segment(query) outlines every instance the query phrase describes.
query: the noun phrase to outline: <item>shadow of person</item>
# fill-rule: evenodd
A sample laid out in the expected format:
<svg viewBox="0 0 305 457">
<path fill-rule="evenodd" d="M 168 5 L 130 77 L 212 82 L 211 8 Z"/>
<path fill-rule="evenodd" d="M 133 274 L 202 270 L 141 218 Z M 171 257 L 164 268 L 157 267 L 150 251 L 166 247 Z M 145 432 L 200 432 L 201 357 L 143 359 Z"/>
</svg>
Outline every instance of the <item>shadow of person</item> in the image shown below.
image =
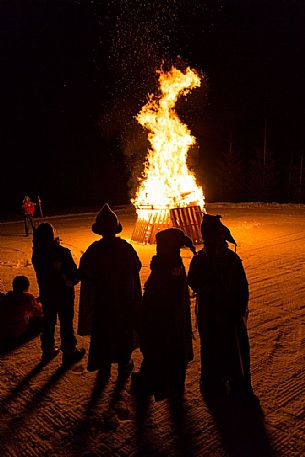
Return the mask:
<svg viewBox="0 0 305 457">
<path fill-rule="evenodd" d="M 9 434 L 12 436 L 20 430 L 29 419 L 36 409 L 38 409 L 46 396 L 55 386 L 68 369 L 68 368 L 63 365 L 56 369 L 56 370 L 50 378 L 42 387 L 37 389 L 26 401 L 22 406 L 21 410 L 7 421 L 0 433 L 0 441 Z M 1 403 L 1 407 L 6 405 L 17 396 L 21 395 L 22 392 L 27 386 L 32 378 L 38 374 L 43 367 L 43 364 L 39 363 L 18 385 L 14 387 L 9 395 Z M 2 455 L 6 455 L 4 450 L 2 449 Z"/>
<path fill-rule="evenodd" d="M 97 437 L 100 433 L 114 431 L 120 424 L 120 419 L 124 420 L 129 419 L 129 410 L 125 401 L 124 396 L 126 379 L 118 378 L 112 392 L 111 391 L 111 383 L 109 383 L 102 370 L 99 370 L 97 374 L 92 392 L 81 418 L 77 423 L 72 432 L 73 438 L 70 444 L 77 455 L 87 454 L 90 447 L 90 442 L 94 442 L 96 447 Z M 104 397 L 101 404 L 102 397 Z"/>
<path fill-rule="evenodd" d="M 1 400 L 1 405 L 0 407 L 2 411 L 6 409 L 10 402 L 14 401 L 14 399 L 22 393 L 22 391 L 26 389 L 30 383 L 32 379 L 34 379 L 42 369 L 43 367 L 41 363 L 39 362 L 18 384 L 13 387 L 5 398 Z"/>
<path fill-rule="evenodd" d="M 136 457 L 152 457 L 165 455 L 163 438 L 158 435 L 153 434 L 154 427 L 149 424 L 149 410 L 152 404 L 152 396 L 148 393 L 144 391 L 136 391 L 133 396 L 134 400 L 135 416 L 135 434 L 137 450 Z M 195 455 L 195 444 L 193 440 L 191 430 L 187 420 L 186 405 L 183 395 L 175 395 L 173 394 L 164 399 L 166 403 L 162 408 L 168 406 L 172 428 L 174 433 L 173 456 L 190 457 Z"/>
<path fill-rule="evenodd" d="M 0 357 L 2 357 L 12 352 L 16 349 L 27 343 L 35 338 L 40 335 L 41 329 L 41 324 L 37 322 L 27 330 L 25 334 L 18 338 L 14 340 L 1 340 L 0 338 Z"/>
<path fill-rule="evenodd" d="M 191 430 L 188 424 L 186 413 L 186 403 L 184 397 L 181 395 L 177 396 L 171 396 L 168 401 L 169 405 L 169 409 L 173 426 L 175 433 L 176 441 L 175 445 L 176 447 L 176 451 L 175 455 L 184 457 L 187 456 L 189 457 L 193 455 L 194 444 L 192 438 Z"/>
<path fill-rule="evenodd" d="M 152 401 L 151 395 L 147 392 L 143 390 L 139 389 L 133 389 L 132 393 L 133 395 L 133 405 L 135 412 L 135 430 L 136 448 L 137 446 L 136 455 L 137 457 L 141 457 L 145 456 L 147 457 L 155 455 L 160 455 L 155 447 L 155 443 L 149 429 L 147 426 L 147 422 L 149 411 L 150 406 Z"/>
<path fill-rule="evenodd" d="M 87 444 L 91 434 L 103 428 L 103 420 L 100 413 L 97 410 L 98 404 L 101 397 L 107 386 L 107 383 L 103 374 L 99 369 L 97 374 L 92 392 L 82 416 L 78 422 L 72 432 L 72 436 L 73 436 L 71 444 L 75 451 L 80 453 L 87 451 Z"/>
<path fill-rule="evenodd" d="M 240 399 L 205 399 L 206 403 L 210 411 L 216 422 L 216 425 L 221 437 L 226 453 L 235 457 L 273 457 L 276 455 L 269 440 L 267 432 L 265 428 L 263 412 L 259 403 L 260 402 L 248 403 Z"/>
<path fill-rule="evenodd" d="M 111 395 L 108 407 L 103 413 L 104 427 L 104 431 L 112 431 L 116 429 L 120 425 L 120 421 L 130 420 L 130 410 L 128 406 L 128 403 L 125 397 L 126 392 L 125 385 L 128 379 L 122 379 L 118 378 L 116 382 L 115 387 Z"/>
</svg>

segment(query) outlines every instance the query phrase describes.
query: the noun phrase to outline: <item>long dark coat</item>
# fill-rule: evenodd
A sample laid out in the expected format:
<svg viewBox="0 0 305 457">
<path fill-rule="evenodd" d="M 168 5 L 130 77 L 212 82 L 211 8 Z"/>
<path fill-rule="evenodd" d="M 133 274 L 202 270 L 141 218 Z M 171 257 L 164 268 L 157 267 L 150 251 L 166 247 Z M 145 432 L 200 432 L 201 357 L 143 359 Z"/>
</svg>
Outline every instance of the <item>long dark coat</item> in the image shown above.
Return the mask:
<svg viewBox="0 0 305 457">
<path fill-rule="evenodd" d="M 185 270 L 181 258 L 174 265 L 163 260 L 157 256 L 153 256 L 151 264 L 151 273 L 146 283 L 141 307 L 139 327 L 140 341 L 140 348 L 143 354 L 143 361 L 141 370 L 150 386 L 150 390 L 155 396 L 156 400 L 165 398 L 177 389 L 183 389 L 187 363 L 193 358 L 191 317 L 189 296 Z"/>
<path fill-rule="evenodd" d="M 248 297 L 248 283 L 241 260 L 238 255 L 227 247 L 223 247 L 217 255 L 209 254 L 204 250 L 199 251 L 197 256 L 192 259 L 188 275 L 188 282 L 193 291 L 198 294 L 197 315 L 198 328 L 201 340 L 201 378 L 205 387 L 214 389 L 223 384 L 230 383 L 230 387 L 243 384 L 250 388 L 250 371 L 249 344 L 246 326 L 246 321 Z"/>
<path fill-rule="evenodd" d="M 81 281 L 80 301 L 78 331 L 79 335 L 91 335 L 88 363 L 88 370 L 93 371 L 113 362 L 118 362 L 129 358 L 134 346 L 135 314 L 141 298 L 141 289 L 139 275 L 141 263 L 134 248 L 128 242 L 118 237 L 108 239 L 102 239 L 93 243 L 81 257 L 79 269 Z"/>
</svg>

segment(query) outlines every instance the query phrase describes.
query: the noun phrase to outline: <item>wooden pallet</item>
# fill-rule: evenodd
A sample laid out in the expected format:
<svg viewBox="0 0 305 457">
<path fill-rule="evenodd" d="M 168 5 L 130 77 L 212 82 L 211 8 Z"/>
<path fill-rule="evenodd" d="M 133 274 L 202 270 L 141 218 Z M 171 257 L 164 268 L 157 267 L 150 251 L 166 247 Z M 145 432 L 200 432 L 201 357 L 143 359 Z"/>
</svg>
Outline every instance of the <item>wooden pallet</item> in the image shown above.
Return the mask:
<svg viewBox="0 0 305 457">
<path fill-rule="evenodd" d="M 156 241 L 156 233 L 162 230 L 172 227 L 176 227 L 182 229 L 186 235 L 188 235 L 192 240 L 194 244 L 198 244 L 202 243 L 201 232 L 200 228 L 202 217 L 202 212 L 200 206 L 190 206 L 190 207 L 167 209 L 150 209 L 145 210 L 145 218 L 141 219 L 139 216 L 131 238 L 133 240 L 145 244 L 154 244 Z"/>
<path fill-rule="evenodd" d="M 167 209 L 148 209 L 144 210 L 146 214 L 146 218 L 142 220 L 139 216 L 131 238 L 133 240 L 145 244 L 153 244 L 157 241 L 155 239 L 156 233 L 172 226 L 169 210 Z"/>
<path fill-rule="evenodd" d="M 170 216 L 172 223 L 173 227 L 179 228 L 183 230 L 185 234 L 191 238 L 194 244 L 198 244 L 202 243 L 201 227 L 202 217 L 202 209 L 198 206 L 188 206 L 190 207 L 176 208 L 170 209 Z"/>
</svg>

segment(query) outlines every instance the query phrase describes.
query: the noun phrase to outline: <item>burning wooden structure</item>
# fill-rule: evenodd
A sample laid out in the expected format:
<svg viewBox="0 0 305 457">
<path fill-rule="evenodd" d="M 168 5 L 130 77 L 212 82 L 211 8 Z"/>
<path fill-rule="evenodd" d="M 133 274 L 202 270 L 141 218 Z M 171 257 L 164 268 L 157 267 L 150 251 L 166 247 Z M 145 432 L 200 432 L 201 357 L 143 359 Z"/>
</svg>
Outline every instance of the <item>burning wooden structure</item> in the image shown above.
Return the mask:
<svg viewBox="0 0 305 457">
<path fill-rule="evenodd" d="M 195 245 L 202 241 L 200 228 L 204 206 L 204 199 L 202 188 L 196 184 L 195 177 L 186 165 L 188 149 L 197 142 L 185 124 L 181 122 L 175 110 L 175 105 L 178 98 L 201 84 L 201 79 L 197 73 L 188 67 L 184 72 L 173 67 L 168 71 L 159 70 L 159 93 L 155 95 L 150 95 L 147 103 L 142 109 L 136 118 L 141 125 L 148 130 L 148 139 L 151 147 L 148 151 L 140 184 L 135 198 L 132 202 L 136 208 L 138 218 L 136 226 L 132 235 L 132 240 L 146 244 L 155 243 L 156 233 L 164 229 L 172 227 L 181 228 L 192 240 Z"/>
<path fill-rule="evenodd" d="M 136 225 L 131 238 L 133 240 L 145 244 L 152 244 L 156 242 L 155 238 L 157 233 L 158 232 L 167 228 L 174 227 L 182 229 L 192 240 L 194 244 L 202 243 L 201 231 L 200 229 L 202 218 L 202 211 L 200 206 L 187 206 L 168 209 L 143 208 L 138 208 L 138 214 L 139 214 Z"/>
</svg>

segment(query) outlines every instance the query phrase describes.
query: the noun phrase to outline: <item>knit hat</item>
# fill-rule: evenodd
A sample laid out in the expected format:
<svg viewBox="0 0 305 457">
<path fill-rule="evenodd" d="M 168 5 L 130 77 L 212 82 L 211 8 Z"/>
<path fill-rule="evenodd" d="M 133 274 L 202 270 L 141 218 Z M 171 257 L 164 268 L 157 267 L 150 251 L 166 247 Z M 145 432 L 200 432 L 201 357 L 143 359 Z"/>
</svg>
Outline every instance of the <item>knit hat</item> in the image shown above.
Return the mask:
<svg viewBox="0 0 305 457">
<path fill-rule="evenodd" d="M 204 242 L 222 242 L 228 241 L 236 246 L 236 243 L 230 232 L 230 230 L 220 221 L 221 215 L 217 215 L 203 214 L 203 217 L 201 227 L 202 237 Z"/>
<path fill-rule="evenodd" d="M 157 250 L 157 255 L 165 255 L 167 256 L 173 254 L 180 255 L 180 248 L 184 246 L 189 247 L 195 256 L 196 250 L 193 244 L 191 239 L 187 236 L 184 233 L 181 229 L 177 228 L 170 228 L 161 231 L 156 234 Z"/>
<path fill-rule="evenodd" d="M 119 234 L 122 230 L 122 226 L 117 217 L 117 216 L 111 209 L 106 202 L 99 212 L 96 217 L 96 222 L 92 225 L 92 229 L 93 233 L 101 235 L 108 234 Z"/>
</svg>

